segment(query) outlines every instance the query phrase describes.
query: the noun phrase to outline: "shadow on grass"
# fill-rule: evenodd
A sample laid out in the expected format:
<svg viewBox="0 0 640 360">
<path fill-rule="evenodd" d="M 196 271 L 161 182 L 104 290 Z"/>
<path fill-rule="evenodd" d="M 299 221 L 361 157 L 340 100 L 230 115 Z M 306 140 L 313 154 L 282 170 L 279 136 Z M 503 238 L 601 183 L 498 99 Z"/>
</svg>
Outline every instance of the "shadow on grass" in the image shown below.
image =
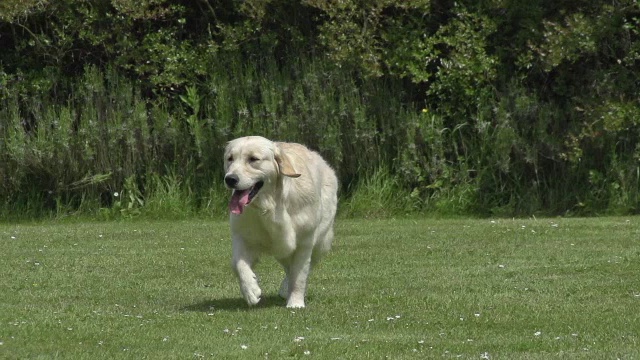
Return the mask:
<svg viewBox="0 0 640 360">
<path fill-rule="evenodd" d="M 258 304 L 254 306 L 249 306 L 242 297 L 232 298 L 227 298 L 206 300 L 201 302 L 183 307 L 183 311 L 198 312 L 231 311 L 249 311 L 253 309 L 257 309 L 277 307 L 284 307 L 286 303 L 283 299 L 276 295 L 269 296 L 263 296 Z"/>
</svg>

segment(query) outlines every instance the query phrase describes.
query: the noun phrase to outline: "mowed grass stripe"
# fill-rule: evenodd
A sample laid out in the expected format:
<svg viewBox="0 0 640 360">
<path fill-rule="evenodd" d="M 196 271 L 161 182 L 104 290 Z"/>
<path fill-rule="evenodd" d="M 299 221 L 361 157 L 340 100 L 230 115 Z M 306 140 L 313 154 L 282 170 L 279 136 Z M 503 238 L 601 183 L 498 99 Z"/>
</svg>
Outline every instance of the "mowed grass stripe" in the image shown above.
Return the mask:
<svg viewBox="0 0 640 360">
<path fill-rule="evenodd" d="M 9 224 L 0 225 L 0 358 L 265 358 L 308 357 L 342 359 L 365 358 L 408 358 L 575 359 L 606 358 L 636 359 L 640 357 L 640 218 L 636 217 L 577 219 L 480 220 L 455 219 L 339 220 L 333 251 L 312 274 L 306 310 L 288 311 L 276 293 L 283 273 L 273 259 L 264 258 L 257 269 L 264 295 L 261 305 L 249 309 L 241 298 L 235 278 L 229 268 L 230 246 L 227 223 L 213 221 Z"/>
</svg>

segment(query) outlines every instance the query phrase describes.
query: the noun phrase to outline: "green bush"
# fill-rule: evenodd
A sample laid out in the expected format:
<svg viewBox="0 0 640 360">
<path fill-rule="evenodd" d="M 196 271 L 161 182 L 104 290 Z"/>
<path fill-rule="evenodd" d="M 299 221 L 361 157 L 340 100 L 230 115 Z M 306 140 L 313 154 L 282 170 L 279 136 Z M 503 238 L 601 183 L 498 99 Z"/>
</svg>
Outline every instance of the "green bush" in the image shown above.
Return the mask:
<svg viewBox="0 0 640 360">
<path fill-rule="evenodd" d="M 302 142 L 319 151 L 336 169 L 342 184 L 343 214 L 377 216 L 411 212 L 493 215 L 637 213 L 640 209 L 640 101 L 636 93 L 640 82 L 640 12 L 637 1 L 568 1 L 549 6 L 546 1 L 506 2 L 356 1 L 281 0 L 230 2 L 146 0 L 55 1 L 5 1 L 0 6 L 0 45 L 11 51 L 0 52 L 0 211 L 5 215 L 17 211 L 28 216 L 57 215 L 79 212 L 112 216 L 224 214 L 226 193 L 221 185 L 222 149 L 230 138 L 256 133 L 273 139 Z"/>
</svg>

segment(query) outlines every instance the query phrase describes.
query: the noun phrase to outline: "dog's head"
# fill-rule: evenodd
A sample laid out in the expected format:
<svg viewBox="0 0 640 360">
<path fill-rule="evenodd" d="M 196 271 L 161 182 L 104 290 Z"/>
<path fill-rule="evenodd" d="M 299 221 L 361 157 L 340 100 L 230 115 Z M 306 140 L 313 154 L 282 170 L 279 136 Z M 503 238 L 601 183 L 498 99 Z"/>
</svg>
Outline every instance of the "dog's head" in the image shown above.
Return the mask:
<svg viewBox="0 0 640 360">
<path fill-rule="evenodd" d="M 231 212 L 237 215 L 241 214 L 248 205 L 263 192 L 273 192 L 280 176 L 297 177 L 301 176 L 295 170 L 288 156 L 279 148 L 277 144 L 265 138 L 257 136 L 249 136 L 233 140 L 228 143 L 225 150 L 225 175 L 224 180 L 227 187 L 233 191 L 229 206 Z"/>
</svg>

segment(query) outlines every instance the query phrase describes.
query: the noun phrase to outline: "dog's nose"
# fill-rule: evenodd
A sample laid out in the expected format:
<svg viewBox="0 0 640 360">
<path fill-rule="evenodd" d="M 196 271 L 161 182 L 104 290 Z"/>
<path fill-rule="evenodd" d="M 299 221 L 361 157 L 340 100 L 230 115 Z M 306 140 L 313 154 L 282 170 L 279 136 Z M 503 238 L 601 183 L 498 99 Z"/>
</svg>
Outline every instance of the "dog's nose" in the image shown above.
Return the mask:
<svg viewBox="0 0 640 360">
<path fill-rule="evenodd" d="M 228 174 L 230 175 L 226 175 L 224 180 L 228 187 L 233 188 L 238 184 L 239 180 L 238 176 L 234 174 Z"/>
</svg>

